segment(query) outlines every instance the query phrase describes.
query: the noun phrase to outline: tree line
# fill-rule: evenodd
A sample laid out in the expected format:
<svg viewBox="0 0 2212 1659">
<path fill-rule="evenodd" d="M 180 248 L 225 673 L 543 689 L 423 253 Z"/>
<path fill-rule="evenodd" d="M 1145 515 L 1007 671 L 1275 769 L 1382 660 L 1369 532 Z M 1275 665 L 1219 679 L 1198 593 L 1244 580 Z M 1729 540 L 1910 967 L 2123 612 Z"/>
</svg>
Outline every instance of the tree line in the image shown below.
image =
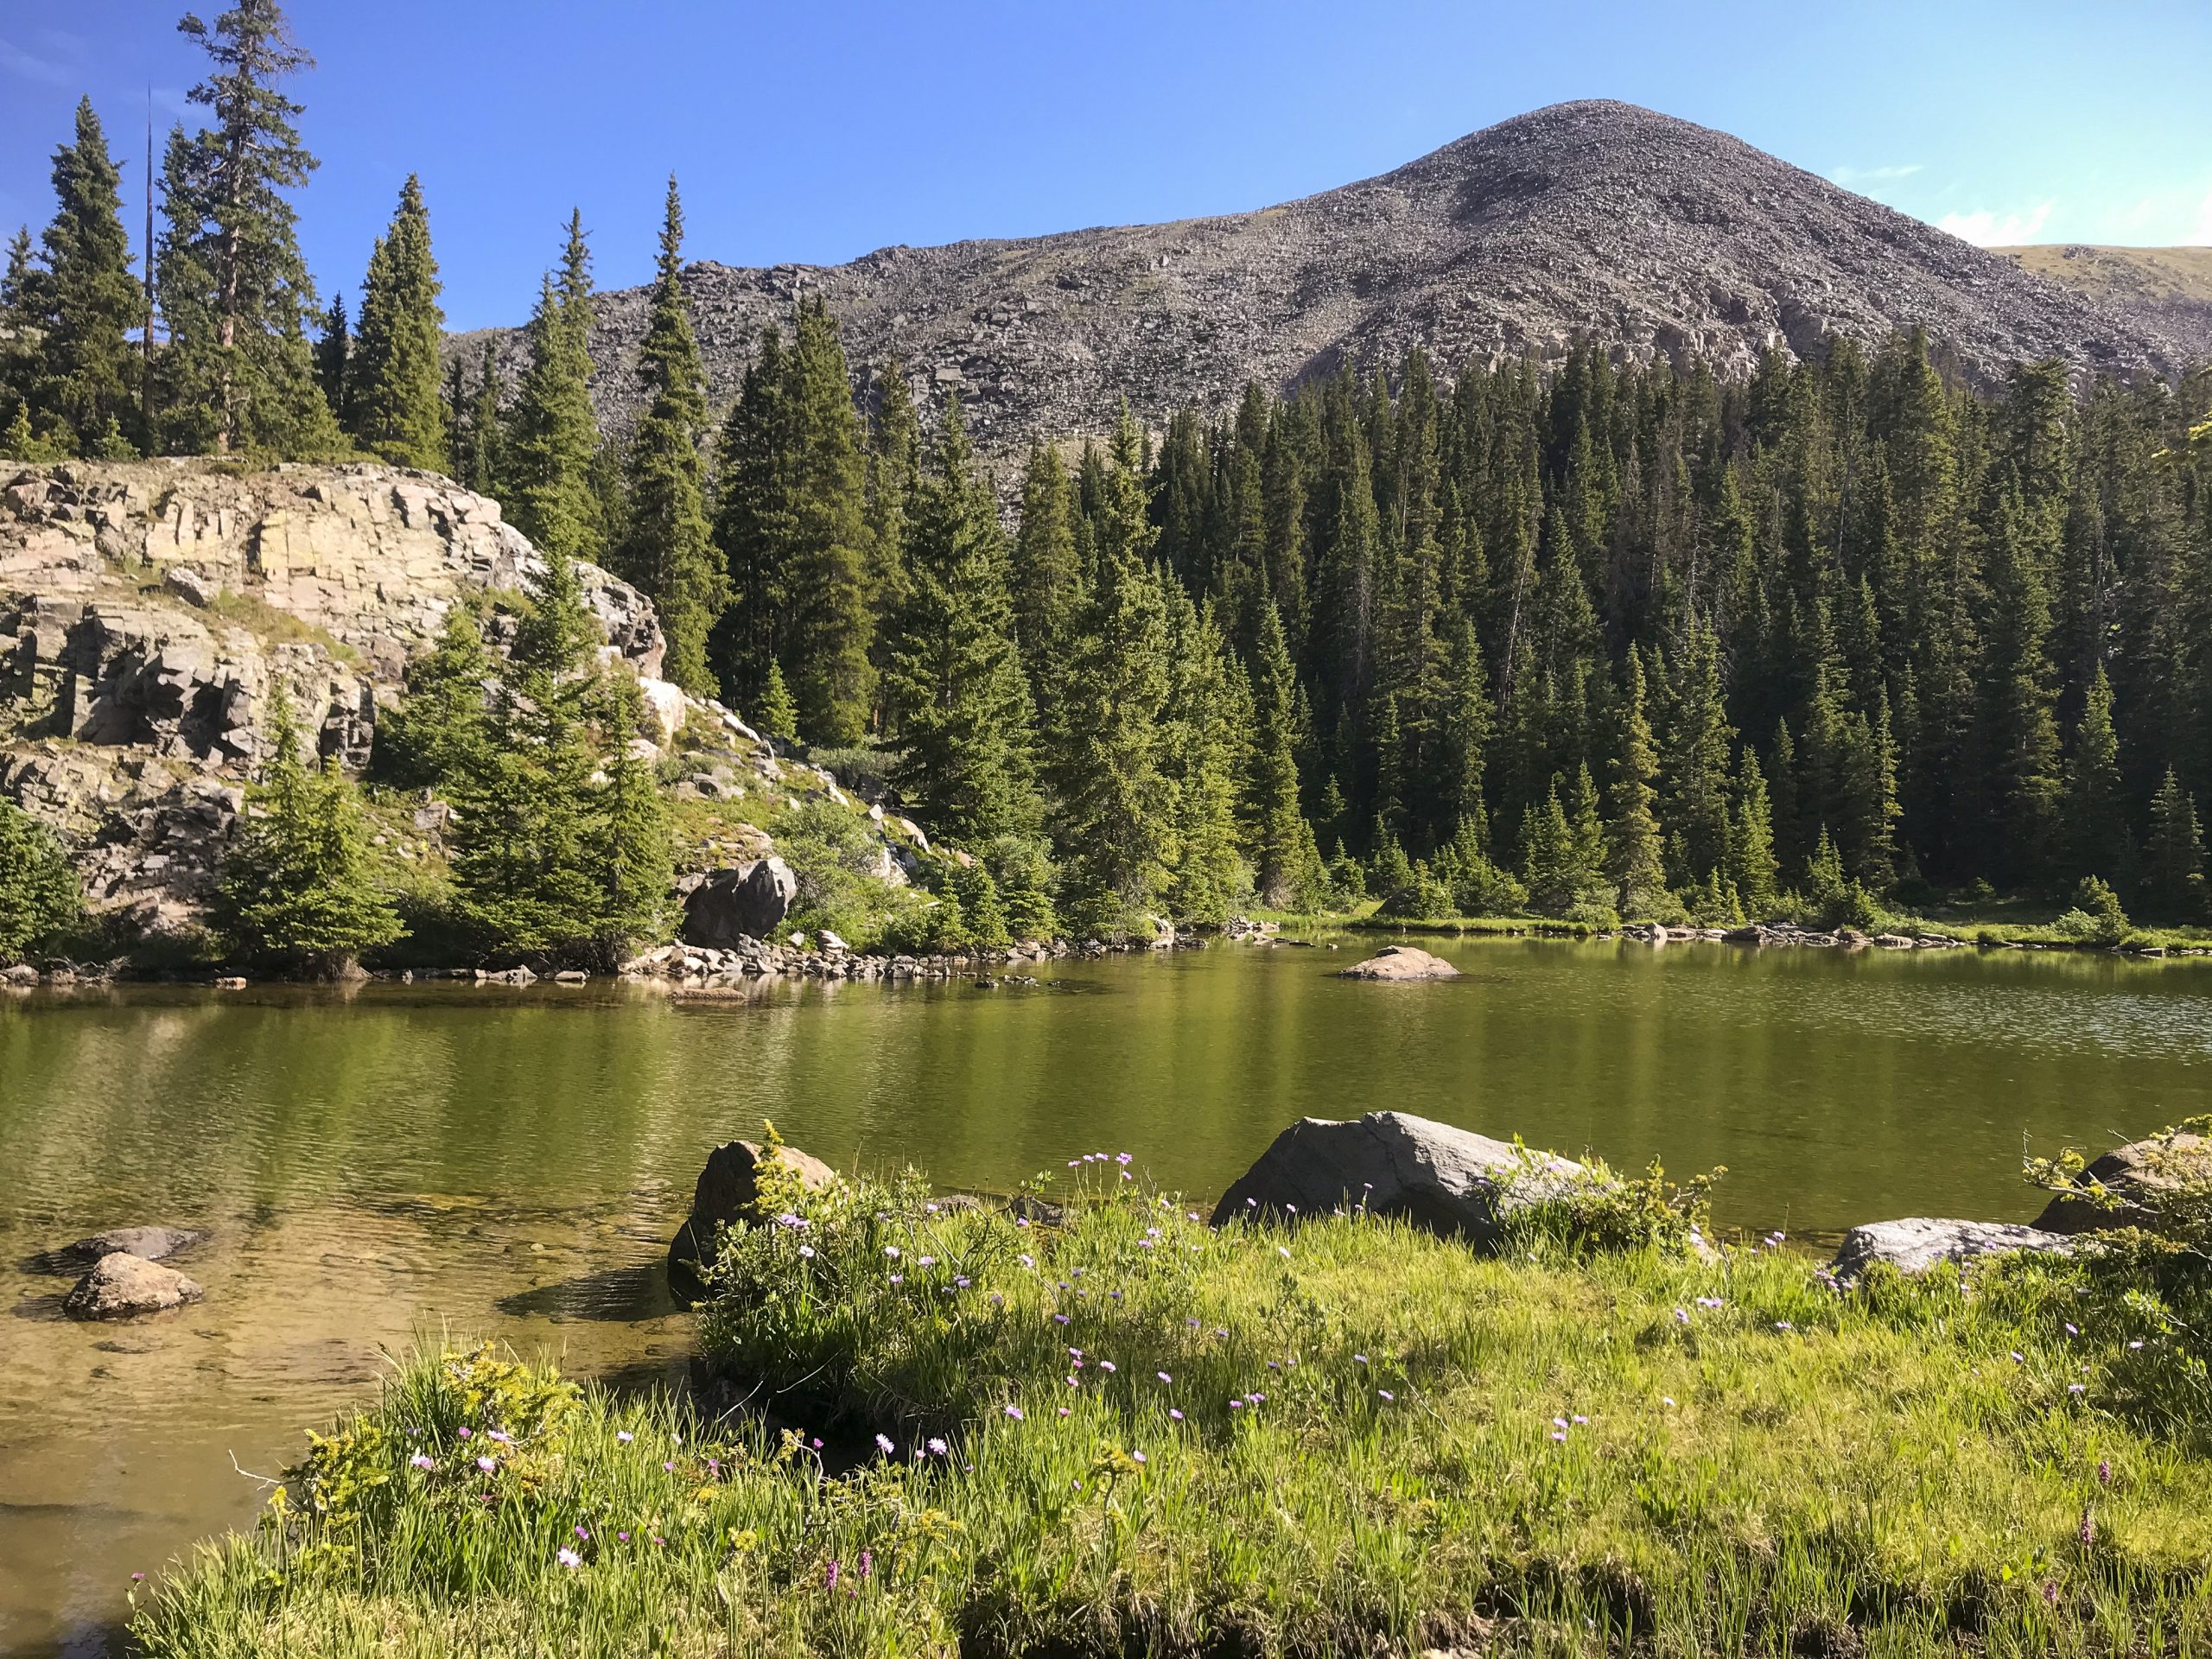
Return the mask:
<svg viewBox="0 0 2212 1659">
<path fill-rule="evenodd" d="M 2203 918 L 2200 795 L 2212 782 L 2212 470 L 2205 373 L 2174 385 L 2075 382 L 2061 364 L 2023 365 L 1995 394 L 1980 394 L 1916 332 L 1868 351 L 1837 339 L 1815 363 L 1771 354 L 1740 385 L 1698 367 L 1622 368 L 1590 346 L 1548 374 L 1524 362 L 1440 375 L 1420 353 L 1363 379 L 1348 369 L 1281 397 L 1252 386 L 1232 412 L 1173 411 L 1152 435 L 1126 410 L 1105 442 L 1033 448 L 1011 514 L 966 440 L 956 401 L 924 423 L 899 364 L 876 365 L 860 398 L 831 315 L 817 296 L 765 331 L 734 404 L 715 418 L 683 290 L 681 199 L 671 180 L 629 434 L 604 438 L 593 413 L 591 251 L 579 215 L 542 283 L 512 385 L 492 350 L 446 365 L 427 206 L 412 178 L 370 256 L 356 314 L 315 307 L 284 195 L 313 169 L 278 86 L 307 61 L 268 0 L 184 28 L 209 48 L 206 129 L 170 137 L 156 285 L 166 339 L 132 369 L 129 260 L 106 151 L 88 104 L 54 166 L 60 209 L 36 255 L 21 234 L 8 264 L 3 404 L 13 448 L 373 454 L 493 493 L 551 560 L 598 560 L 652 597 L 668 638 L 668 677 L 830 754 L 868 747 L 946 832 L 1033 872 L 1044 856 L 1070 917 L 1102 925 L 1150 910 L 1216 919 L 1240 903 L 1325 908 L 1373 887 L 1396 910 L 1726 920 L 1785 909 L 1865 918 L 1879 905 L 1999 892 L 2059 896 L 2088 879 L 2162 919 Z"/>
</svg>

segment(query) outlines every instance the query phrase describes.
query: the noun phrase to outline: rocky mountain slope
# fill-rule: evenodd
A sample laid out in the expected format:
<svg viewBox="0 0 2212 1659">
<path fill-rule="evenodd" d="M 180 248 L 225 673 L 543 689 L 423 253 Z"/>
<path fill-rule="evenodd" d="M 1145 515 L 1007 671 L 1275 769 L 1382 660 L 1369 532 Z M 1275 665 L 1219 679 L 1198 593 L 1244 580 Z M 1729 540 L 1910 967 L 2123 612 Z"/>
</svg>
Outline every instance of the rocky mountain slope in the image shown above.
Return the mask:
<svg viewBox="0 0 2212 1659">
<path fill-rule="evenodd" d="M 2078 290 L 2123 314 L 2141 317 L 2183 340 L 2199 361 L 2212 362 L 2212 246 L 2140 247 L 2071 244 L 1994 248 L 2028 271 Z"/>
<path fill-rule="evenodd" d="M 1224 406 L 1249 378 L 1281 389 L 1350 363 L 1390 364 L 1417 342 L 1445 365 L 1528 356 L 1555 362 L 1579 336 L 1606 342 L 1630 360 L 1700 358 L 1741 374 L 1767 346 L 1806 353 L 1832 332 L 1871 340 L 1914 323 L 1951 343 L 1968 373 L 1986 382 L 2018 359 L 2058 355 L 2089 368 L 2173 370 L 2202 352 L 2203 343 L 2146 314 L 2110 307 L 1708 129 L 1618 102 L 1552 105 L 1485 129 L 1385 175 L 1255 213 L 1027 238 L 883 249 L 838 267 L 691 265 L 686 285 L 718 406 L 734 397 L 764 322 L 786 316 L 798 291 L 820 291 L 839 317 L 856 369 L 897 359 L 928 393 L 958 390 L 982 448 L 1003 455 L 1030 439 L 1103 431 L 1122 395 L 1153 423 L 1180 404 Z M 603 296 L 594 346 L 601 416 L 619 428 L 633 410 L 646 293 L 641 288 Z M 509 371 L 520 365 L 518 334 L 495 334 Z"/>
</svg>

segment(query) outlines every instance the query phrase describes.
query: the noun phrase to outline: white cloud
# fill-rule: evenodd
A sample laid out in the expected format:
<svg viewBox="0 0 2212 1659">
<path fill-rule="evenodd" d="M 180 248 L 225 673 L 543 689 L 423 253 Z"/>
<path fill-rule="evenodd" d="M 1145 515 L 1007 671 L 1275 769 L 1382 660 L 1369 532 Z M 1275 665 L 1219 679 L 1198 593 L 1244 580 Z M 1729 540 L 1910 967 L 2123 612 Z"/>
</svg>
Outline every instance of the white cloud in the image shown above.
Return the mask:
<svg viewBox="0 0 2212 1659">
<path fill-rule="evenodd" d="M 66 84 L 71 78 L 70 71 L 62 64 L 37 56 L 0 37 L 0 68 L 23 78 L 51 85 Z"/>
<path fill-rule="evenodd" d="M 2024 214 L 2016 213 L 1999 213 L 1987 208 L 1967 213 L 1948 213 L 1938 222 L 1939 229 L 1980 246 L 2014 245 L 2033 242 L 2056 207 L 2055 201 L 2044 200 Z"/>
<path fill-rule="evenodd" d="M 1845 166 L 1835 168 L 1829 175 L 1833 182 L 1844 187 L 1854 188 L 1860 186 L 1896 181 L 1909 177 L 1923 170 L 1923 164 L 1915 163 L 1865 168 Z"/>
</svg>

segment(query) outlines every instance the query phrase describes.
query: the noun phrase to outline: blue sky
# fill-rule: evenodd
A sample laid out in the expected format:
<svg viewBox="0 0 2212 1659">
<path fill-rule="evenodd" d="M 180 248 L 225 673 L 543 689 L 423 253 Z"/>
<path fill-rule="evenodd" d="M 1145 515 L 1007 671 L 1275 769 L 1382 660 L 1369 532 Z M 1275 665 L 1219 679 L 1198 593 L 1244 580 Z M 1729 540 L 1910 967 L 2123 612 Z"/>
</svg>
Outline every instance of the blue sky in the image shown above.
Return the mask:
<svg viewBox="0 0 2212 1659">
<path fill-rule="evenodd" d="M 537 0 L 296 0 L 290 13 L 320 67 L 294 87 L 321 170 L 302 200 L 302 239 L 321 284 L 351 290 L 407 172 L 422 174 L 454 327 L 520 320 L 572 203 L 582 207 L 607 287 L 648 274 L 663 180 L 672 168 L 683 182 L 690 256 L 739 264 L 842 261 L 876 247 L 1245 210 L 1376 174 L 1497 119 L 1560 99 L 1618 97 L 1713 126 L 1973 239 L 2212 244 L 2212 0 L 1917 0 L 1917 3 L 1649 3 L 1649 0 L 1230 4 L 1202 0 L 890 4 Z M 120 152 L 134 229 L 141 214 L 146 87 L 165 129 L 200 66 L 168 0 L 0 0 L 0 228 L 49 214 L 48 160 L 80 92 L 91 93 Z"/>
</svg>

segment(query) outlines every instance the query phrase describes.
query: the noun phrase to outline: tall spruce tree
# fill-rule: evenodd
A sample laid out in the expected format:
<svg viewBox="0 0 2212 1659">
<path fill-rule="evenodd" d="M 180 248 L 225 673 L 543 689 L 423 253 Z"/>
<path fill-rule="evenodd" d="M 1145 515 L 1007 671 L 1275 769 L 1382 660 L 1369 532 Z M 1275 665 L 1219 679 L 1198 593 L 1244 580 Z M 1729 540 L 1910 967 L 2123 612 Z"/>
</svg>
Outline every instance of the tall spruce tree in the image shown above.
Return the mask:
<svg viewBox="0 0 2212 1659">
<path fill-rule="evenodd" d="M 837 328 L 822 297 L 813 295 L 798 302 L 789 365 L 793 446 L 789 463 L 791 539 L 782 550 L 788 624 L 781 656 L 799 707 L 801 728 L 811 741 L 831 746 L 855 744 L 866 731 L 874 702 L 870 644 L 873 619 L 866 591 L 870 553 L 865 470 L 859 423 Z"/>
<path fill-rule="evenodd" d="M 334 294 L 329 308 L 320 319 L 318 336 L 312 349 L 314 372 L 333 418 L 343 429 L 348 423 L 347 392 L 352 339 L 343 293 Z"/>
<path fill-rule="evenodd" d="M 1253 883 L 1242 857 L 1236 810 L 1240 782 L 1247 768 L 1254 709 L 1249 687 L 1214 620 L 1211 599 L 1202 609 L 1180 583 L 1166 585 L 1169 683 L 1162 711 L 1161 768 L 1174 804 L 1174 862 L 1166 897 L 1175 918 L 1217 926 L 1246 900 Z"/>
<path fill-rule="evenodd" d="M 893 779 L 925 808 L 943 831 L 968 842 L 1034 832 L 1042 816 L 1033 756 L 1032 709 L 1014 640 L 1004 547 L 993 493 L 978 476 L 956 403 L 949 410 L 932 465 L 916 489 L 908 531 L 905 592 L 886 637 L 886 701 L 902 746 Z"/>
<path fill-rule="evenodd" d="M 648 402 L 630 438 L 626 474 L 627 524 L 619 567 L 655 604 L 668 644 L 664 671 L 668 679 L 696 695 L 714 696 L 720 687 L 708 661 L 708 636 L 729 601 L 728 577 L 712 547 L 705 508 L 705 468 L 701 448 L 709 425 L 704 374 L 682 287 L 682 208 L 674 175 L 668 185 L 657 270 L 640 353 L 640 375 Z"/>
<path fill-rule="evenodd" d="M 590 393 L 589 338 L 594 317 L 590 251 L 579 212 L 572 211 L 557 278 L 549 273 L 524 334 L 528 354 L 505 432 L 506 483 L 515 523 L 546 556 L 603 561 L 608 529 L 596 478 L 600 445 Z"/>
<path fill-rule="evenodd" d="M 1279 615 L 1272 605 L 1262 607 L 1255 659 L 1255 714 L 1247 812 L 1256 887 L 1262 905 L 1285 910 L 1298 903 L 1300 885 L 1308 878 L 1304 855 L 1312 836 L 1302 814 L 1296 753 L 1298 734 L 1297 691 L 1294 671 Z"/>
<path fill-rule="evenodd" d="M 2176 770 L 2170 766 L 2150 805 L 2150 833 L 2144 850 L 2140 904 L 2145 912 L 2167 922 L 2196 923 L 2203 920 L 2207 911 L 2203 844 L 2200 823 L 2191 797 L 2183 790 Z"/>
<path fill-rule="evenodd" d="M 1015 625 L 1024 664 L 1033 687 L 1042 696 L 1079 594 L 1080 573 L 1074 536 L 1072 490 L 1066 469 L 1052 447 L 1040 440 L 1032 446 L 1024 474 L 1020 524 L 1015 546 L 1014 586 Z"/>
<path fill-rule="evenodd" d="M 69 435 L 79 454 L 116 458 L 131 452 L 130 439 L 139 432 L 139 403 L 136 394 L 137 361 L 125 333 L 143 321 L 138 286 L 131 275 L 128 238 L 120 218 L 119 174 L 89 98 L 76 108 L 74 143 L 55 151 L 52 174 L 58 212 L 44 234 L 47 309 L 40 346 L 43 370 L 34 401 Z"/>
<path fill-rule="evenodd" d="M 717 503 L 713 539 L 730 582 L 731 598 L 714 641 L 715 666 L 733 696 L 745 701 L 762 696 L 772 670 L 789 691 L 779 658 L 787 636 L 789 600 L 782 553 L 796 535 L 791 481 L 796 427 L 782 332 L 772 322 L 762 330 L 760 344 L 719 435 L 717 459 Z M 902 497 L 899 523 L 902 537 L 906 507 Z"/>
<path fill-rule="evenodd" d="M 159 357 L 164 446 L 174 453 L 253 451 L 304 456 L 332 453 L 340 441 L 316 378 L 305 329 L 316 313 L 315 294 L 296 236 L 296 213 L 285 193 L 303 185 L 317 164 L 292 124 L 302 111 L 279 87 L 314 63 L 296 41 L 276 0 L 242 0 L 209 24 L 188 13 L 178 29 L 203 46 L 211 61 L 211 73 L 187 96 L 210 113 L 211 124 L 193 136 L 175 129 L 165 156 L 162 185 L 165 226 L 156 257 L 157 296 L 168 340 Z"/>
<path fill-rule="evenodd" d="M 2087 691 L 2068 766 L 2064 815 L 2069 868 L 2064 874 L 2073 877 L 2094 875 L 2118 887 L 2130 864 L 2132 848 L 2123 796 L 2110 681 L 2101 664 Z"/>
<path fill-rule="evenodd" d="M 440 389 L 440 347 L 445 316 L 437 301 L 442 289 L 431 246 L 429 220 L 417 176 L 410 174 L 403 187 L 393 219 L 372 255 L 364 284 L 348 372 L 347 428 L 359 444 L 392 465 L 437 471 L 446 467 L 450 454 L 446 408 Z"/>
<path fill-rule="evenodd" d="M 1657 759 L 1645 709 L 1646 684 L 1640 652 L 1631 645 L 1627 657 L 1627 678 L 1608 836 L 1610 859 L 1607 871 L 1618 894 L 1618 906 L 1624 916 L 1666 918 L 1676 908 L 1667 888 L 1662 858 L 1662 836 L 1656 815 Z"/>
</svg>

